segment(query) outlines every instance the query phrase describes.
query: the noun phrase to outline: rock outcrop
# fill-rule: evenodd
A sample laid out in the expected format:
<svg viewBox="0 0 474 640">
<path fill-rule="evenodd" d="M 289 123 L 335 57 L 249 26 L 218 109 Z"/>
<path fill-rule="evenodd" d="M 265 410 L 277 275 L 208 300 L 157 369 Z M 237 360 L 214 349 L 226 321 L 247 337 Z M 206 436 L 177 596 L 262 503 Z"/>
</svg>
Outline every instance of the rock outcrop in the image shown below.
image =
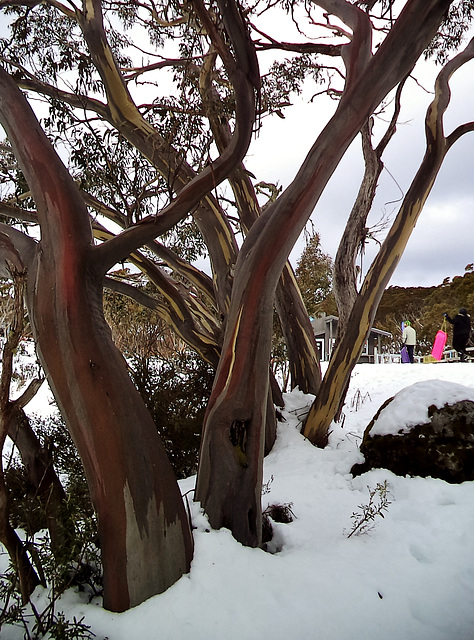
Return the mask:
<svg viewBox="0 0 474 640">
<path fill-rule="evenodd" d="M 397 434 L 378 435 L 370 433 L 381 411 L 386 408 L 394 398 L 390 398 L 379 410 L 365 431 L 360 450 L 366 462 L 352 466 L 351 473 L 355 476 L 374 468 L 385 468 L 400 476 L 415 476 L 439 478 L 452 483 L 458 483 L 474 480 L 474 401 L 464 400 L 438 409 L 434 404 L 427 408 L 430 422 L 410 427 L 409 431 L 402 430 Z"/>
</svg>

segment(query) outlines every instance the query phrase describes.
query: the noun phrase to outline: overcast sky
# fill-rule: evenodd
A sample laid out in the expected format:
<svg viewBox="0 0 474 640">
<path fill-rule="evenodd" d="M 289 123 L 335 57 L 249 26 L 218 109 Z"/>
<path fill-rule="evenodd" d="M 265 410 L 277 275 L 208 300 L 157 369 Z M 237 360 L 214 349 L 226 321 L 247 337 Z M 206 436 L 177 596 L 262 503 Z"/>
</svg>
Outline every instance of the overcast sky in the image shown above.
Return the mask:
<svg viewBox="0 0 474 640">
<path fill-rule="evenodd" d="M 465 136 L 450 150 L 408 245 L 390 283 L 399 286 L 423 286 L 440 285 L 445 278 L 464 274 L 466 265 L 474 262 L 474 132 Z M 334 110 L 337 103 L 328 99 L 309 102 L 309 98 L 316 88 L 309 86 L 306 98 L 295 99 L 295 105 L 286 110 L 284 121 L 276 116 L 264 119 L 263 127 L 257 139 L 253 140 L 245 164 L 259 181 L 278 183 L 284 188 L 291 182 L 314 141 Z M 406 192 L 424 154 L 424 116 L 432 97 L 413 81 L 409 81 L 402 97 L 402 110 L 397 133 L 383 156 L 386 171 L 382 174 L 377 198 L 369 220 L 369 227 L 389 215 L 392 221 L 397 212 L 400 198 Z M 323 251 L 334 258 L 349 213 L 358 190 L 363 171 L 360 137 L 357 137 L 329 183 L 311 219 L 315 228 L 320 234 Z M 455 74 L 451 82 L 452 100 L 446 119 L 448 132 L 461 123 L 474 120 L 474 60 Z M 274 37 L 290 41 L 292 24 L 285 15 L 275 22 L 271 30 Z M 417 78 L 423 78 L 424 87 L 432 91 L 436 70 L 433 63 L 425 64 L 423 71 L 417 71 Z M 373 242 L 368 247 L 362 263 L 363 272 L 367 269 L 377 247 Z M 303 235 L 289 258 L 295 267 L 304 245 Z"/>
<path fill-rule="evenodd" d="M 450 150 L 402 258 L 389 285 L 408 286 L 423 286 L 440 285 L 445 278 L 464 274 L 466 265 L 474 262 L 474 132 L 465 136 Z M 258 179 L 278 183 L 285 188 L 293 178 L 313 142 L 335 106 L 333 102 L 324 107 L 317 101 L 311 104 L 304 100 L 287 110 L 285 121 L 275 116 L 272 121 L 266 119 L 260 137 L 253 143 L 245 163 Z M 426 109 L 432 98 L 412 81 L 407 88 L 397 134 L 383 156 L 386 169 L 381 177 L 378 194 L 369 222 L 369 227 L 388 214 L 392 221 L 398 210 L 399 202 L 395 203 L 406 192 L 423 156 L 425 147 L 424 120 Z M 352 145 L 326 189 L 312 217 L 315 229 L 320 233 L 323 251 L 334 257 L 349 213 L 358 190 L 363 170 L 360 136 Z M 452 100 L 446 120 L 446 133 L 461 123 L 474 120 L 474 60 L 463 67 L 451 80 Z M 432 91 L 434 78 L 437 72 L 431 64 L 423 73 L 424 85 Z M 291 261 L 294 267 L 305 242 L 301 238 L 291 255 Z M 365 271 L 376 248 L 375 244 L 368 247 L 362 266 Z"/>
</svg>

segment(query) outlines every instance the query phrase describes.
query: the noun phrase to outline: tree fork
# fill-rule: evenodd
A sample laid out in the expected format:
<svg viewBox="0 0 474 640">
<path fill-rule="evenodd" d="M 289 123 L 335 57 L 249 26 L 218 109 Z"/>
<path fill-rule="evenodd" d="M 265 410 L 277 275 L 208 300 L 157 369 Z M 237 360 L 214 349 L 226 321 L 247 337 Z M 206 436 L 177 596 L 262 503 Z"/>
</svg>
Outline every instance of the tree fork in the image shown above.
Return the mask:
<svg viewBox="0 0 474 640">
<path fill-rule="evenodd" d="M 129 378 L 125 362 L 113 343 L 102 312 L 102 291 L 104 266 L 99 246 L 94 248 L 88 214 L 81 195 L 41 128 L 24 97 L 6 73 L 0 69 L 0 118 L 34 196 L 41 226 L 41 238 L 35 258 L 28 268 L 27 295 L 30 321 L 42 362 L 55 397 L 83 462 L 94 506 L 97 512 L 104 570 L 104 606 L 115 611 L 123 611 L 164 590 L 189 570 L 193 549 L 190 526 L 178 486 L 155 426 L 138 392 Z"/>
<path fill-rule="evenodd" d="M 293 388 L 298 386 L 303 392 L 317 394 L 321 381 L 318 352 L 312 327 L 290 264 L 286 261 L 276 291 L 276 307 L 287 347 Z M 209 55 L 203 64 L 199 85 L 203 102 L 218 148 L 222 152 L 232 139 L 228 122 L 219 117 L 221 111 L 215 106 L 220 103 L 219 95 L 212 85 L 211 80 L 215 56 Z M 260 208 L 253 184 L 243 164 L 241 162 L 229 176 L 229 182 L 236 200 L 240 221 L 246 234 L 261 214 Z"/>
<path fill-rule="evenodd" d="M 0 378 L 0 516 L 0 540 L 5 547 L 18 574 L 23 605 L 27 603 L 31 594 L 37 585 L 41 583 L 40 578 L 31 563 L 27 553 L 26 547 L 10 523 L 9 516 L 9 496 L 5 480 L 3 465 L 3 447 L 11 425 L 12 415 L 15 405 L 10 400 L 10 389 L 13 370 L 13 357 L 20 340 L 24 324 L 23 303 L 25 284 L 25 272 L 19 256 L 10 245 L 9 249 L 10 257 L 8 261 L 8 268 L 14 280 L 14 312 L 12 324 L 9 328 L 6 342 L 3 350 L 2 367 Z"/>
<path fill-rule="evenodd" d="M 223 526 L 223 512 L 229 497 L 227 489 L 232 482 L 228 447 L 222 446 L 217 456 L 211 449 L 212 440 L 225 443 L 227 430 L 234 419 L 251 419 L 254 431 L 247 448 L 256 447 L 249 458 L 254 466 L 252 474 L 256 482 L 260 481 L 263 460 L 261 456 L 263 431 L 259 423 L 265 411 L 266 395 L 253 383 L 262 376 L 263 364 L 269 362 L 272 319 L 272 301 L 280 274 L 292 248 L 340 160 L 365 121 L 384 97 L 408 72 L 434 35 L 450 2 L 446 0 L 412 0 L 402 12 L 386 39 L 372 56 L 371 49 L 371 31 L 369 19 L 355 4 L 333 0 L 321 0 L 318 4 L 344 20 L 354 31 L 352 42 L 344 47 L 344 59 L 347 69 L 346 87 L 335 113 L 313 145 L 292 183 L 253 225 L 241 248 L 237 262 L 229 316 L 221 359 L 206 415 L 198 476 L 197 493 L 214 526 Z M 241 503 L 252 500 L 256 489 L 252 486 L 247 488 L 247 496 L 236 496 Z M 244 403 L 247 415 L 232 414 L 238 400 Z M 234 517 L 234 536 L 241 525 Z M 253 540 L 247 528 L 248 539 L 243 544 L 252 544 Z M 346 356 L 350 356 L 351 348 L 346 345 Z"/>
<path fill-rule="evenodd" d="M 459 126 L 446 138 L 443 129 L 443 118 L 450 101 L 449 79 L 456 70 L 474 57 L 474 39 L 472 39 L 465 50 L 448 62 L 438 75 L 435 85 L 435 96 L 427 111 L 425 120 L 426 142 L 426 151 L 421 164 L 404 199 L 396 218 L 380 250 L 364 280 L 361 292 L 356 300 L 349 318 L 347 330 L 335 349 L 319 393 L 314 402 L 303 427 L 303 433 L 310 441 L 319 446 L 326 446 L 330 425 L 336 414 L 342 397 L 347 387 L 352 370 L 359 357 L 364 342 L 370 332 L 381 297 L 401 257 L 419 216 L 430 193 L 448 150 L 464 134 L 474 130 L 474 122 Z"/>
</svg>

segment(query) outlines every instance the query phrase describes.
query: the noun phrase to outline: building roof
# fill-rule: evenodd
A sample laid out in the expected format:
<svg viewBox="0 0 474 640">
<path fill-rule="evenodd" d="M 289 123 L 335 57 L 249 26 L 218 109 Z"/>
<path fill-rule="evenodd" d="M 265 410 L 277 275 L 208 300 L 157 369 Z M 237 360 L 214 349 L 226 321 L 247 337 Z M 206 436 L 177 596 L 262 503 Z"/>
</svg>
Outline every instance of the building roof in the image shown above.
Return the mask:
<svg viewBox="0 0 474 640">
<path fill-rule="evenodd" d="M 326 332 L 327 325 L 334 323 L 337 325 L 339 318 L 333 315 L 323 315 L 311 320 L 311 322 L 315 335 L 325 334 Z M 391 338 L 393 337 L 391 333 L 383 330 L 372 327 L 370 332 L 385 337 Z"/>
</svg>

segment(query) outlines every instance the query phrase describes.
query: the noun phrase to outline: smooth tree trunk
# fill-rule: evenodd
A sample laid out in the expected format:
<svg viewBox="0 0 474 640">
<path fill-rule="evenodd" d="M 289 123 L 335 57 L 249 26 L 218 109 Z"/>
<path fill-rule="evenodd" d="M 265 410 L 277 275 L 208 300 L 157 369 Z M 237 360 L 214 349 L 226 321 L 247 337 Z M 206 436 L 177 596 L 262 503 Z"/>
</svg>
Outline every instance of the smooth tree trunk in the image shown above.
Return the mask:
<svg viewBox="0 0 474 640">
<path fill-rule="evenodd" d="M 226 332 L 222 353 L 205 419 L 200 454 L 199 470 L 196 488 L 196 499 L 202 502 L 213 528 L 228 527 L 238 541 L 249 546 L 259 546 L 261 542 L 262 517 L 261 508 L 262 462 L 264 451 L 266 416 L 269 383 L 268 366 L 271 342 L 271 330 L 263 337 L 260 332 L 267 327 L 260 322 L 263 315 L 271 321 L 273 308 L 271 296 L 266 299 L 267 309 L 262 309 L 260 304 L 263 299 L 257 293 L 253 296 L 251 287 L 247 287 L 242 299 L 242 306 L 237 312 L 237 317 L 229 316 L 229 321 L 235 329 L 233 333 Z M 247 305 L 252 307 L 253 313 L 247 316 L 242 313 Z M 255 315 L 259 318 L 259 323 L 254 322 Z"/>
<path fill-rule="evenodd" d="M 364 343 L 372 327 L 380 300 L 401 257 L 436 179 L 448 150 L 463 135 L 474 130 L 474 122 L 458 126 L 449 136 L 445 137 L 443 126 L 443 117 L 450 99 L 449 79 L 456 70 L 474 57 L 474 38 L 463 52 L 459 54 L 443 68 L 436 81 L 434 99 L 429 108 L 426 117 L 426 151 L 419 169 L 404 199 L 398 214 L 379 252 L 366 276 L 360 293 L 354 303 L 345 332 L 335 349 L 319 393 L 312 406 L 303 428 L 303 434 L 317 446 L 324 447 L 327 443 L 330 426 L 346 391 L 352 370 L 360 355 Z"/>
<path fill-rule="evenodd" d="M 230 53 L 228 44 L 218 37 L 219 51 L 233 84 L 236 104 L 236 122 L 232 142 L 220 156 L 192 179 L 158 215 L 149 217 L 99 246 L 94 247 L 88 214 L 82 196 L 40 127 L 31 109 L 9 75 L 0 69 L 0 118 L 34 197 L 41 229 L 41 240 L 28 268 L 28 298 L 30 318 L 40 357 L 59 406 L 83 461 L 98 519 L 104 569 L 104 605 L 116 611 L 124 610 L 165 589 L 189 569 L 193 547 L 190 529 L 179 490 L 154 424 L 141 398 L 129 378 L 124 360 L 113 344 L 102 311 L 102 287 L 105 274 L 112 266 L 180 221 L 229 174 L 245 155 L 251 139 L 259 84 L 258 64 L 239 11 L 233 3 L 221 2 L 220 7 L 235 57 Z M 146 150 L 152 146 L 156 131 L 140 117 L 130 97 L 106 39 L 99 0 L 86 1 L 80 20 L 94 60 L 106 90 L 108 105 L 99 107 L 119 129 L 123 123 L 138 143 L 147 139 Z M 217 30 L 205 12 L 203 16 L 207 30 Z"/>
<path fill-rule="evenodd" d="M 114 345 L 102 313 L 102 285 L 106 268 L 101 257 L 101 247 L 94 247 L 89 220 L 81 195 L 39 125 L 24 97 L 7 74 L 0 69 L 0 118 L 34 196 L 41 228 L 41 238 L 34 258 L 28 265 L 27 296 L 30 321 L 42 363 L 57 402 L 82 459 L 97 517 L 104 572 L 104 606 L 115 611 L 123 611 L 164 590 L 189 570 L 193 549 L 190 527 L 179 489 L 156 428 L 138 392 L 129 378 L 125 361 Z"/>
<path fill-rule="evenodd" d="M 374 55 L 371 51 L 371 26 L 367 16 L 354 5 L 330 0 L 317 2 L 322 8 L 331 11 L 346 22 L 353 32 L 352 43 L 346 46 L 344 57 L 347 69 L 346 86 L 335 113 L 316 141 L 293 182 L 253 225 L 240 251 L 236 269 L 229 316 L 221 359 L 205 420 L 196 492 L 214 527 L 227 526 L 244 545 L 255 546 L 261 543 L 261 501 L 262 447 L 265 419 L 266 389 L 263 383 L 270 353 L 273 296 L 282 270 L 292 248 L 341 158 L 369 116 L 384 97 L 403 79 L 435 34 L 449 4 L 448 0 L 413 0 L 408 3 L 387 37 Z"/>
<path fill-rule="evenodd" d="M 88 278 L 86 265 L 70 279 L 69 269 L 60 264 L 58 273 L 49 262 L 39 257 L 37 270 L 30 275 L 32 326 L 40 355 L 53 392 L 83 461 L 92 499 L 98 518 L 99 535 L 104 571 L 104 604 L 107 609 L 122 611 L 167 588 L 189 569 L 193 548 L 189 525 L 177 483 L 155 426 L 138 392 L 130 380 L 125 362 L 113 343 L 101 312 L 102 281 L 91 273 Z"/>
<path fill-rule="evenodd" d="M 287 261 L 284 267 L 276 289 L 276 304 L 287 349 L 290 374 L 291 389 L 298 387 L 304 393 L 317 395 L 321 382 L 321 374 L 318 350 L 312 325 L 292 269 Z"/>
<path fill-rule="evenodd" d="M 291 266 L 288 261 L 284 267 L 277 287 L 275 304 L 279 317 L 287 349 L 292 388 L 297 386 L 305 393 L 317 393 L 321 380 L 318 352 L 313 329 Z M 222 152 L 232 140 L 229 124 L 221 115 L 221 110 L 215 106 L 221 104 L 221 100 L 211 81 L 214 65 L 215 56 L 209 56 L 203 67 L 200 78 L 201 95 L 217 146 Z M 234 194 L 241 224 L 245 235 L 262 213 L 253 184 L 244 165 L 240 163 L 229 176 L 229 182 Z M 273 388 L 275 381 L 269 381 Z"/>
</svg>

